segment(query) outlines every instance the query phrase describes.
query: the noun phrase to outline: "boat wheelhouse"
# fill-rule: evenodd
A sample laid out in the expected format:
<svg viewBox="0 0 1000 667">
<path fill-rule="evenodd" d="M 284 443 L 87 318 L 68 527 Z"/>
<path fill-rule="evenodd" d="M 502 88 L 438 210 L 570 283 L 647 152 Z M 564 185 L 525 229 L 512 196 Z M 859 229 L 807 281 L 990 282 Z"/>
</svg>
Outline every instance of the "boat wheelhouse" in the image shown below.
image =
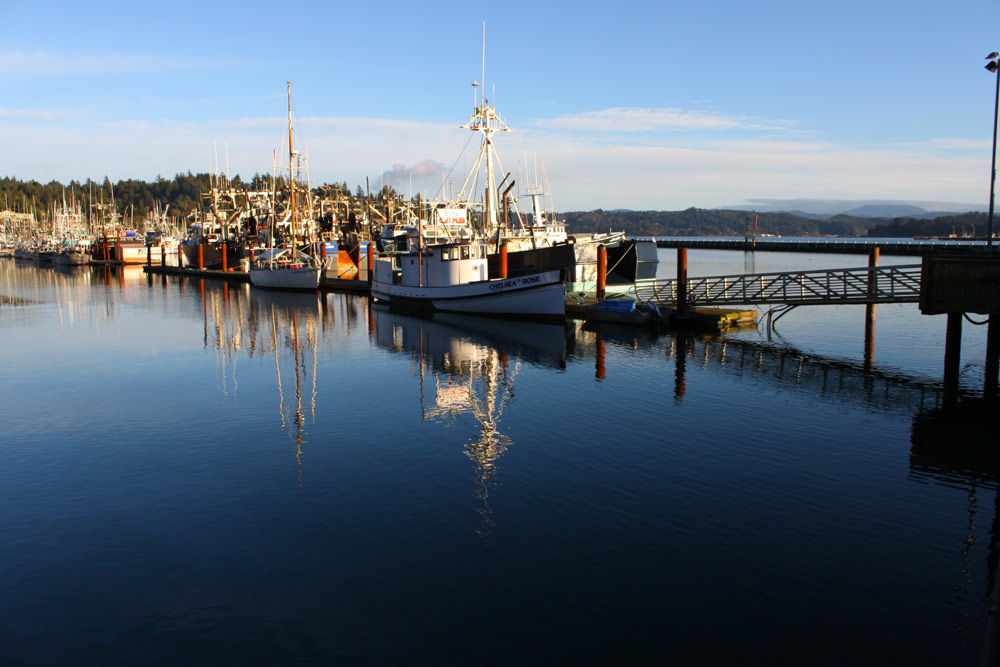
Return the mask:
<svg viewBox="0 0 1000 667">
<path fill-rule="evenodd" d="M 488 242 L 467 240 L 420 247 L 410 252 L 385 254 L 376 260 L 371 294 L 378 300 L 387 302 L 390 306 L 429 311 L 457 312 L 469 314 L 526 318 L 558 319 L 565 317 L 565 299 L 561 273 L 557 270 L 524 275 L 513 278 L 488 279 Z"/>
</svg>

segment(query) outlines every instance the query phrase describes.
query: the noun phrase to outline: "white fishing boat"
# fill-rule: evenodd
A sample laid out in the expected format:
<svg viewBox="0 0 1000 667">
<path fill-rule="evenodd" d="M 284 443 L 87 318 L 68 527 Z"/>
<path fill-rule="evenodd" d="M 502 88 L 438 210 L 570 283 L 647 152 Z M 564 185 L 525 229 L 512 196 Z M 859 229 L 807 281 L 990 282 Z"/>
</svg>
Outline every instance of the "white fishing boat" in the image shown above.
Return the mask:
<svg viewBox="0 0 1000 667">
<path fill-rule="evenodd" d="M 312 256 L 291 248 L 274 248 L 263 251 L 252 263 L 249 272 L 251 284 L 255 287 L 288 290 L 316 290 L 319 286 L 322 268 L 319 262 Z"/>
<path fill-rule="evenodd" d="M 488 242 L 468 240 L 421 247 L 411 252 L 388 254 L 375 260 L 372 294 L 377 300 L 386 302 L 392 307 L 482 315 L 543 319 L 556 319 L 565 317 L 565 298 L 561 272 L 557 270 L 517 276 L 512 278 L 489 279 L 487 259 Z"/>
<path fill-rule="evenodd" d="M 287 290 L 314 290 L 318 289 L 323 269 L 321 261 L 295 248 L 297 231 L 295 172 L 295 153 L 293 144 L 290 87 L 288 83 L 288 134 L 290 163 L 289 200 L 291 243 L 289 247 L 273 248 L 275 233 L 273 227 L 275 216 L 269 216 L 273 223 L 268 235 L 270 247 L 253 260 L 249 272 L 250 283 L 256 287 Z"/>
</svg>

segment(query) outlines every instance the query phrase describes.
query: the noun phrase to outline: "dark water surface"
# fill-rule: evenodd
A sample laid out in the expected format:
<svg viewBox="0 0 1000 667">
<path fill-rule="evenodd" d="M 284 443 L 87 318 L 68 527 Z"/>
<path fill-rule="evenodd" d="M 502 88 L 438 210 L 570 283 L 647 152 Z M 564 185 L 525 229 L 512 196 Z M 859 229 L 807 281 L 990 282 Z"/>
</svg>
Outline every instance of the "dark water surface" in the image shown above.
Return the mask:
<svg viewBox="0 0 1000 667">
<path fill-rule="evenodd" d="M 675 664 L 976 665 L 983 645 L 991 541 L 996 539 L 996 464 L 969 443 L 989 440 L 996 419 L 955 432 L 939 415 L 944 318 L 922 317 L 914 306 L 880 306 L 874 373 L 862 373 L 864 307 L 801 308 L 782 319 L 776 337 L 756 330 L 691 337 L 459 318 L 420 320 L 371 307 L 368 299 L 345 295 L 280 295 L 211 281 L 147 278 L 137 269 L 57 271 L 0 261 L 0 663 L 12 664 Z M 864 265 L 857 257 L 765 256 L 690 252 L 690 275 L 763 271 Z M 981 388 L 985 331 L 966 325 L 961 384 L 971 402 Z M 664 250 L 662 272 L 670 276 L 673 255 Z"/>
</svg>

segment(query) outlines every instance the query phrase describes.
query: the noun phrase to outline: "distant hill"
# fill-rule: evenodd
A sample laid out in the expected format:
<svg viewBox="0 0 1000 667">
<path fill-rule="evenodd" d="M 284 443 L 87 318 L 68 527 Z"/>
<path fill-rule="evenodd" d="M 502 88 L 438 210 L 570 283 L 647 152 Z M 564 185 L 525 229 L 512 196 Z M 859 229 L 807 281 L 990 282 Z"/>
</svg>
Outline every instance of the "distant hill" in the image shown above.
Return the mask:
<svg viewBox="0 0 1000 667">
<path fill-rule="evenodd" d="M 613 230 L 623 230 L 633 236 L 744 236 L 751 213 L 746 211 L 690 208 L 682 211 L 609 211 L 565 212 L 559 216 L 566 224 L 568 231 L 581 233 Z M 786 213 L 758 213 L 757 235 L 768 234 L 787 236 L 851 236 L 866 235 L 871 226 L 885 220 L 847 216 L 817 219 Z"/>
<path fill-rule="evenodd" d="M 932 219 L 908 218 L 896 218 L 873 226 L 869 231 L 869 235 L 873 237 L 911 238 L 921 236 L 935 236 L 946 237 L 950 236 L 977 235 L 984 236 L 987 228 L 987 214 L 980 212 L 969 212 L 960 214 L 944 215 Z"/>
<path fill-rule="evenodd" d="M 818 217 L 779 212 L 757 213 L 757 235 L 798 236 L 853 236 L 886 237 L 947 236 L 953 233 L 958 234 L 984 233 L 986 226 L 986 214 L 979 212 L 956 214 L 940 214 L 924 211 L 923 215 L 935 217 L 865 217 L 857 215 L 841 214 L 829 217 Z M 607 211 L 567 212 L 558 215 L 570 233 L 579 233 L 621 230 L 632 236 L 729 236 L 742 237 L 754 213 L 739 210 L 690 208 L 682 211 Z"/>
<path fill-rule="evenodd" d="M 867 204 L 849 210 L 843 211 L 842 214 L 859 217 L 874 217 L 885 218 L 908 217 L 923 217 L 931 212 L 917 206 L 907 205 L 881 204 Z"/>
</svg>

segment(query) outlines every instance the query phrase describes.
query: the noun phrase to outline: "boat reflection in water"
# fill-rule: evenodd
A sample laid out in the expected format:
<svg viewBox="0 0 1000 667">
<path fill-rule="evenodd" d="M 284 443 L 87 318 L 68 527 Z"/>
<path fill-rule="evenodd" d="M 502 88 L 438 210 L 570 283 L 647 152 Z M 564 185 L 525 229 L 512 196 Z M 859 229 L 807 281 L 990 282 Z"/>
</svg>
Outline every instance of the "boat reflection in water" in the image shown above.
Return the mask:
<svg viewBox="0 0 1000 667">
<path fill-rule="evenodd" d="M 197 290 L 202 304 L 204 322 L 204 345 L 216 350 L 221 392 L 227 396 L 235 395 L 238 388 L 236 365 L 241 354 L 273 361 L 277 406 L 277 416 L 281 430 L 287 433 L 294 448 L 300 483 L 302 473 L 301 458 L 307 423 L 315 423 L 317 387 L 318 346 L 324 330 L 323 321 L 324 313 L 318 293 L 293 293 L 253 290 L 247 285 L 230 286 L 224 283 L 210 283 L 208 290 L 201 280 Z"/>
<path fill-rule="evenodd" d="M 317 353 L 319 309 L 319 299 L 317 294 L 270 295 L 262 297 L 254 289 L 251 294 L 253 300 L 257 300 L 265 322 L 264 329 L 270 323 L 270 348 L 273 354 L 278 394 L 278 410 L 282 429 L 292 433 L 289 424 L 294 424 L 294 445 L 300 485 L 302 472 L 301 457 L 305 416 L 303 410 L 303 376 L 308 380 L 310 422 L 315 422 Z M 279 355 L 279 347 L 285 350 L 286 382 L 290 382 L 293 374 L 295 386 L 294 414 L 292 414 L 291 400 L 286 408 L 282 376 L 282 364 Z M 287 361 L 292 361 L 292 373 L 287 368 Z"/>
<path fill-rule="evenodd" d="M 374 311 L 375 340 L 379 346 L 396 353 L 409 354 L 419 383 L 419 395 L 422 421 L 443 422 L 455 430 L 461 427 L 461 418 L 467 415 L 474 420 L 475 426 L 463 450 L 475 467 L 475 496 L 481 503 L 478 533 L 484 537 L 491 534 L 494 524 L 489 499 L 498 471 L 499 460 L 513 443 L 502 426 L 503 414 L 514 399 L 514 387 L 522 362 L 561 368 L 565 368 L 568 330 L 564 325 L 507 321 L 437 312 L 432 318 L 424 319 L 391 312 L 386 306 L 376 304 Z"/>
</svg>

